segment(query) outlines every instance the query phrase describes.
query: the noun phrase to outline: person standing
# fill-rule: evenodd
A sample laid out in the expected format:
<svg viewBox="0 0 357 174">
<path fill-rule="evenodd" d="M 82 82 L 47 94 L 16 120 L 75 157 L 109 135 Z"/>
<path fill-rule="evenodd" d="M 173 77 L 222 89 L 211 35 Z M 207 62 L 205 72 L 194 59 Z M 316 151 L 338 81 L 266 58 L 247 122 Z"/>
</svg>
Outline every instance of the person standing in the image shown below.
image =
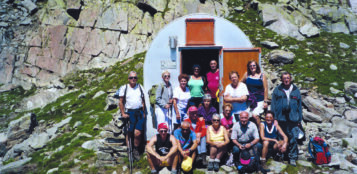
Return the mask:
<svg viewBox="0 0 357 174">
<path fill-rule="evenodd" d="M 204 91 L 206 84 L 205 78 L 202 76 L 200 76 L 200 69 L 201 71 L 200 65 L 196 64 L 194 65 L 193 66 L 193 75 L 191 75 L 189 80 L 188 82 L 188 86 L 190 90 L 191 98 L 189 101 L 189 106 L 187 107 L 194 105 L 197 107 L 202 103 L 204 94 Z"/>
<path fill-rule="evenodd" d="M 236 116 L 238 116 L 242 111 L 246 111 L 247 109 L 246 103 L 247 97 L 249 94 L 248 90 L 246 86 L 243 82 L 239 82 L 239 75 L 237 71 L 231 71 L 229 74 L 229 79 L 230 79 L 232 83 L 226 86 L 224 94 L 224 102 L 229 103 L 231 103 L 233 107 L 232 114 Z"/>
<path fill-rule="evenodd" d="M 172 86 L 170 82 L 170 74 L 166 69 L 162 74 L 163 83 L 162 83 L 157 87 L 156 92 L 156 97 L 155 114 L 157 119 L 157 123 L 160 123 L 167 122 L 170 130 L 173 130 L 173 123 L 176 123 L 176 119 L 171 117 L 173 116 L 172 112 L 173 94 L 173 90 Z"/>
<path fill-rule="evenodd" d="M 179 82 L 180 85 L 174 89 L 173 94 L 173 103 L 176 115 L 176 119 L 177 125 L 176 127 L 179 127 L 187 111 L 187 106 L 188 102 L 191 97 L 189 88 L 187 87 L 187 83 L 189 79 L 188 75 L 184 74 L 180 74 L 178 78 Z"/>
<path fill-rule="evenodd" d="M 288 156 L 290 160 L 290 165 L 296 166 L 296 161 L 298 158 L 298 147 L 296 139 L 297 135 L 294 134 L 298 133 L 292 129 L 299 129 L 298 126 L 302 120 L 302 113 L 301 96 L 300 91 L 296 85 L 292 84 L 292 78 L 290 72 L 283 72 L 281 75 L 281 79 L 282 83 L 274 89 L 272 96 L 271 110 L 275 113 L 275 118 L 278 122 L 280 126 L 285 133 L 288 137 L 289 141 L 288 152 Z"/>
<path fill-rule="evenodd" d="M 121 114 L 124 119 L 129 119 L 130 123 L 126 136 L 127 146 L 129 143 L 129 137 L 134 138 L 133 142 L 134 147 L 128 147 L 133 149 L 133 156 L 135 160 L 140 160 L 139 148 L 142 138 L 142 134 L 143 136 L 146 124 L 146 110 L 145 103 L 144 90 L 141 85 L 137 83 L 137 79 L 138 79 L 136 71 L 130 71 L 128 78 L 129 84 L 123 85 L 119 90 L 119 105 Z"/>
<path fill-rule="evenodd" d="M 256 61 L 252 60 L 247 63 L 247 72 L 243 75 L 242 82 L 244 82 L 247 86 L 249 92 L 249 96 L 247 101 L 249 109 L 249 110 L 252 114 L 253 118 L 255 118 L 256 122 L 259 127 L 260 123 L 260 116 L 268 106 L 267 102 L 268 100 L 268 89 L 266 76 L 262 73 L 259 65 Z"/>
<path fill-rule="evenodd" d="M 219 103 L 217 102 L 217 98 L 216 94 L 218 90 L 219 86 L 219 72 L 218 65 L 216 60 L 211 60 L 210 63 L 210 71 L 206 74 L 207 84 L 208 91 L 211 96 L 211 104 L 215 107 L 218 112 L 219 109 Z"/>
</svg>

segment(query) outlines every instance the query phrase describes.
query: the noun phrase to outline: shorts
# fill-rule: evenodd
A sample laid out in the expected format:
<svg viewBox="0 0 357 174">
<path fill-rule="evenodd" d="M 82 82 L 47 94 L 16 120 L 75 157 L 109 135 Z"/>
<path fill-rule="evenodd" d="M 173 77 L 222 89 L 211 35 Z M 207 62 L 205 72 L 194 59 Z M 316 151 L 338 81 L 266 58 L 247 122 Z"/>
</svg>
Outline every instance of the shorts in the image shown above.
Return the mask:
<svg viewBox="0 0 357 174">
<path fill-rule="evenodd" d="M 144 131 L 146 124 L 146 117 L 144 117 L 142 108 L 138 109 L 128 109 L 126 113 L 129 115 L 130 124 L 129 127 L 128 131 L 130 132 L 134 132 L 134 129 L 136 129 L 140 131 Z"/>
<path fill-rule="evenodd" d="M 264 101 L 259 101 L 261 102 L 257 102 L 257 105 L 254 109 L 248 108 L 248 113 L 249 111 L 250 115 L 258 115 L 258 116 L 262 114 L 263 112 L 264 114 Z"/>
</svg>

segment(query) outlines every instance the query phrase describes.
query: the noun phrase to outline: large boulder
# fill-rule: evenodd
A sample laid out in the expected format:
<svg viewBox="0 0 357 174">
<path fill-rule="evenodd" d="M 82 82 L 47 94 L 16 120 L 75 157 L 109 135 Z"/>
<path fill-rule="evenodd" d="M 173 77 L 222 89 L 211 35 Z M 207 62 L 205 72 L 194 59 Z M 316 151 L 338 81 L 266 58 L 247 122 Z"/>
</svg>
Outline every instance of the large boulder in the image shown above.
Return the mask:
<svg viewBox="0 0 357 174">
<path fill-rule="evenodd" d="M 32 132 L 34 128 L 37 124 L 36 117 L 34 114 L 29 113 L 22 117 L 16 120 L 11 121 L 8 125 L 7 133 L 6 136 L 7 148 L 11 148 L 12 146 L 21 142 L 28 138 Z"/>
<path fill-rule="evenodd" d="M 330 121 L 330 119 L 334 116 L 340 116 L 342 115 L 333 109 L 327 107 L 322 104 L 323 103 L 321 100 L 312 98 L 311 96 L 306 96 L 308 97 L 303 98 L 302 102 L 303 102 L 306 107 L 307 105 L 308 110 L 317 115 L 322 116 L 323 121 Z"/>
<path fill-rule="evenodd" d="M 295 54 L 291 52 L 282 50 L 274 50 L 270 52 L 268 56 L 270 64 L 271 63 L 277 63 L 292 64 L 294 62 Z"/>
<path fill-rule="evenodd" d="M 305 109 L 303 109 L 303 119 L 310 122 L 321 122 L 324 120 L 321 118 L 322 117 L 311 112 L 309 112 Z"/>
<path fill-rule="evenodd" d="M 332 129 L 329 130 L 329 134 L 331 134 L 331 136 L 338 138 L 346 138 L 351 136 L 351 132 L 352 128 L 357 128 L 357 124 L 349 121 L 343 118 L 339 117 L 334 117 L 331 119 L 332 125 Z"/>
<path fill-rule="evenodd" d="M 357 109 L 349 109 L 351 110 L 346 110 L 344 113 L 345 118 L 350 121 L 357 123 Z"/>
<path fill-rule="evenodd" d="M 26 159 L 17 160 L 19 161 L 12 162 L 3 166 L 0 166 L 0 173 L 20 173 L 24 172 L 23 169 L 24 164 L 25 164 L 31 160 L 33 158 L 24 158 Z"/>
<path fill-rule="evenodd" d="M 48 104 L 57 100 L 57 98 L 58 98 L 68 93 L 68 91 L 63 89 L 51 88 L 49 89 L 44 89 L 40 90 L 34 95 L 24 99 L 20 104 L 21 108 L 20 106 L 19 111 L 24 111 L 31 110 L 36 108 L 40 108 Z"/>
</svg>

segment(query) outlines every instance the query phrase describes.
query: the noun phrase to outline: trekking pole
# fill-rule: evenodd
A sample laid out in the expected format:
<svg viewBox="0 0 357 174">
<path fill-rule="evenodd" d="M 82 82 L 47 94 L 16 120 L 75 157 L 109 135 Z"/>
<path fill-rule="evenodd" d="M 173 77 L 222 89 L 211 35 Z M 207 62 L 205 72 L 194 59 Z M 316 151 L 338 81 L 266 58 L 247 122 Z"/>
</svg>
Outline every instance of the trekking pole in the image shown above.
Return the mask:
<svg viewBox="0 0 357 174">
<path fill-rule="evenodd" d="M 129 132 L 129 125 L 130 127 L 129 119 L 127 119 L 126 123 L 127 123 L 128 141 L 128 152 L 129 164 L 130 174 L 132 174 L 133 166 L 133 156 L 132 141 L 132 137 L 130 133 Z"/>
</svg>

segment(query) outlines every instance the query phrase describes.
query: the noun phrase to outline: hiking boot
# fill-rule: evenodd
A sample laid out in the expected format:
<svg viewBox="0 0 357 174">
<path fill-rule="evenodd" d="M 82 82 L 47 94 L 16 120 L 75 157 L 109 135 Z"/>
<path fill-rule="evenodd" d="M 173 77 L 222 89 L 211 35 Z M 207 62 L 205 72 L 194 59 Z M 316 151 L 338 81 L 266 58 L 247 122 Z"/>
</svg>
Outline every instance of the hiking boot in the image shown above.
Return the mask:
<svg viewBox="0 0 357 174">
<path fill-rule="evenodd" d="M 296 166 L 296 161 L 292 159 L 290 161 L 290 165 L 294 166 L 295 168 Z"/>
<path fill-rule="evenodd" d="M 140 160 L 140 156 L 139 152 L 137 148 L 134 148 L 133 151 L 133 158 L 135 161 L 139 161 Z"/>
<path fill-rule="evenodd" d="M 202 165 L 207 166 L 207 163 L 206 154 L 201 154 L 202 161 Z"/>
<path fill-rule="evenodd" d="M 218 172 L 220 167 L 219 166 L 219 162 L 215 161 L 213 165 L 214 165 L 214 169 L 217 173 Z"/>
<path fill-rule="evenodd" d="M 209 171 L 213 171 L 214 166 L 214 162 L 208 162 L 207 170 Z"/>
</svg>

